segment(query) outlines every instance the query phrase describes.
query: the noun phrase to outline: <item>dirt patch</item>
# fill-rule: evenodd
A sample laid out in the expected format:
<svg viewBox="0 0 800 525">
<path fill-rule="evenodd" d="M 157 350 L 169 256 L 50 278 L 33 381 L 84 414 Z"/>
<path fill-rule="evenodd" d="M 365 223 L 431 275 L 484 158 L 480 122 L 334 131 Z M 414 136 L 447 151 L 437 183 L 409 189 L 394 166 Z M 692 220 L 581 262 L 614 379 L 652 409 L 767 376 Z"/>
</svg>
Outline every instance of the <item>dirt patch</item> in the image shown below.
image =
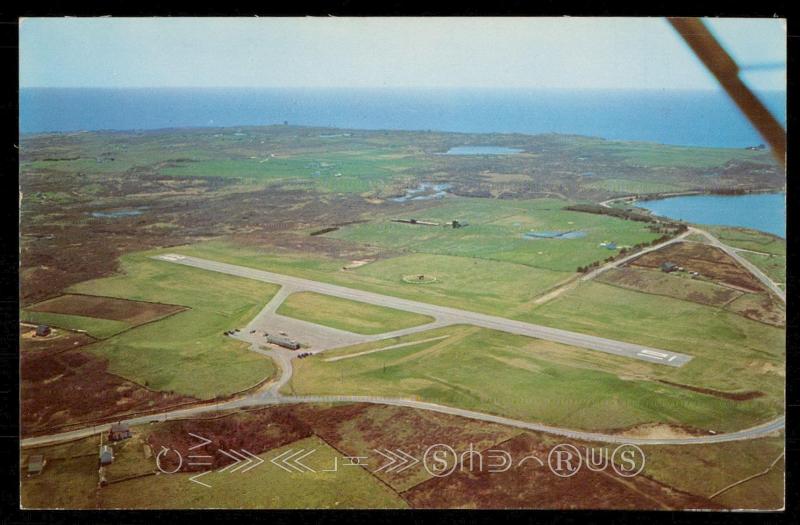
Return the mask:
<svg viewBox="0 0 800 525">
<path fill-rule="evenodd" d="M 670 262 L 682 267 L 687 271 L 696 271 L 703 277 L 718 283 L 753 292 L 763 292 L 763 286 L 752 274 L 721 250 L 715 247 L 697 243 L 678 242 L 645 254 L 628 263 L 631 266 L 636 266 L 646 268 L 660 268 L 663 263 Z"/>
<path fill-rule="evenodd" d="M 43 337 L 35 336 L 35 328 L 31 326 L 20 325 L 20 336 L 21 350 L 28 352 L 46 351 L 50 355 L 67 350 L 80 348 L 82 346 L 95 342 L 96 340 L 87 334 L 74 332 L 62 329 L 52 328 L 50 335 Z"/>
<path fill-rule="evenodd" d="M 617 429 L 609 432 L 620 436 L 640 438 L 663 439 L 671 439 L 701 436 L 708 436 L 708 431 L 697 429 L 688 426 L 659 423 L 650 423 L 646 424 L 637 425 L 623 429 Z"/>
<path fill-rule="evenodd" d="M 763 392 L 757 391 L 735 392 L 727 392 L 706 388 L 692 386 L 673 382 L 665 380 L 657 380 L 661 383 L 689 390 L 700 393 L 706 394 L 725 399 L 737 401 L 745 401 L 761 397 L 765 395 Z"/>
<path fill-rule="evenodd" d="M 457 470 L 450 476 L 430 479 L 401 494 L 416 508 L 481 508 L 504 509 L 510 508 L 567 509 L 718 509 L 723 507 L 707 499 L 685 493 L 651 479 L 643 474 L 630 478 L 620 477 L 609 468 L 596 472 L 583 467 L 572 477 L 565 478 L 554 475 L 547 466 L 547 457 L 551 449 L 537 434 L 526 433 L 492 448 L 506 452 L 513 458 L 517 458 L 512 467 L 504 472 Z M 544 465 L 532 460 L 520 464 L 519 459 L 532 455 L 541 459 Z M 572 443 L 583 451 L 582 443 Z"/>
<path fill-rule="evenodd" d="M 256 455 L 312 435 L 312 429 L 294 414 L 294 407 L 280 406 L 250 411 L 224 415 L 200 417 L 196 419 L 176 420 L 159 425 L 147 438 L 148 444 L 155 450 L 161 450 L 162 446 L 178 450 L 184 458 L 191 454 L 211 455 L 212 469 L 218 469 L 235 461 L 218 450 L 245 450 Z M 177 455 L 169 454 L 162 458 L 162 465 L 167 471 L 178 467 Z M 207 470 L 209 466 L 190 465 L 184 460 L 180 471 L 192 471 Z M 190 434 L 199 435 L 212 441 L 190 452 L 189 448 L 203 442 Z"/>
<path fill-rule="evenodd" d="M 58 297 L 35 304 L 26 309 L 32 311 L 81 316 L 126 322 L 132 326 L 136 326 L 186 310 L 184 306 L 130 300 L 108 297 L 74 294 L 66 294 Z"/>
<path fill-rule="evenodd" d="M 64 425 L 88 421 L 111 421 L 121 414 L 160 409 L 197 400 L 184 396 L 155 392 L 108 372 L 108 364 L 106 360 L 81 350 L 74 350 L 69 347 L 70 341 L 79 343 L 83 340 L 70 337 L 43 342 L 23 339 L 20 358 L 21 382 L 21 423 L 23 436 L 63 429 Z M 25 349 L 31 343 L 38 345 L 37 350 Z"/>
</svg>

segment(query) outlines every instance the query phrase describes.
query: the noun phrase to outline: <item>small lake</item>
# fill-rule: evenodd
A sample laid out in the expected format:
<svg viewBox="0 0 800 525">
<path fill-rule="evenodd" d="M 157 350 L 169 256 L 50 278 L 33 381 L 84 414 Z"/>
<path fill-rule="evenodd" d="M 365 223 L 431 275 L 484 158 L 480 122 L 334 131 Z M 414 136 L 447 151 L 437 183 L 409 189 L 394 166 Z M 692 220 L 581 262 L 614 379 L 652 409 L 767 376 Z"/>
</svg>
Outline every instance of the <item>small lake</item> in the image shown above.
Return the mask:
<svg viewBox="0 0 800 525">
<path fill-rule="evenodd" d="M 444 155 L 511 155 L 521 153 L 523 149 L 494 146 L 457 146 L 449 149 Z"/>
<path fill-rule="evenodd" d="M 406 192 L 403 196 L 390 199 L 394 202 L 401 202 L 425 200 L 436 199 L 442 199 L 448 194 L 447 190 L 452 186 L 448 183 L 440 183 L 436 184 L 423 182 L 417 187 L 406 190 Z"/>
<path fill-rule="evenodd" d="M 564 231 L 566 232 L 554 231 L 526 232 L 523 236 L 528 239 L 538 240 L 539 239 L 558 239 L 560 240 L 582 238 L 586 236 L 586 232 L 574 230 L 576 231 Z"/>
<path fill-rule="evenodd" d="M 763 193 L 761 194 L 731 195 L 699 195 L 671 197 L 665 199 L 636 202 L 636 206 L 646 209 L 657 215 L 699 224 L 718 225 L 751 228 L 786 238 L 786 214 L 785 193 Z"/>
<path fill-rule="evenodd" d="M 122 210 L 110 211 L 105 212 L 101 211 L 91 212 L 91 217 L 102 218 L 118 218 L 132 216 L 136 216 L 141 215 L 144 211 L 137 209 L 130 209 L 126 210 Z"/>
</svg>

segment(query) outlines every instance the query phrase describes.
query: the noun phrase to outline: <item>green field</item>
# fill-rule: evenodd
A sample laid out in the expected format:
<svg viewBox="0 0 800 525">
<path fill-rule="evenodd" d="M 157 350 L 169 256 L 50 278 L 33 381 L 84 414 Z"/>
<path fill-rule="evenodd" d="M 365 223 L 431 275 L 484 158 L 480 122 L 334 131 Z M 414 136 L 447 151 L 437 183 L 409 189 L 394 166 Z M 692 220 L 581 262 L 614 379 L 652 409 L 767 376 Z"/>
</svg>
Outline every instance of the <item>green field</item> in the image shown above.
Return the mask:
<svg viewBox="0 0 800 525">
<path fill-rule="evenodd" d="M 684 491 L 709 497 L 726 486 L 765 470 L 784 451 L 785 443 L 783 433 L 779 437 L 774 437 L 709 445 L 679 446 L 643 446 L 646 457 L 645 474 L 657 480 Z M 784 466 L 781 460 L 770 474 L 747 482 L 736 488 L 722 494 L 713 500 L 734 509 L 778 510 L 784 506 Z"/>
<path fill-rule="evenodd" d="M 763 414 L 764 419 L 783 412 L 783 396 L 785 352 L 785 331 L 720 309 L 672 298 L 633 291 L 597 282 L 588 282 L 523 315 L 519 319 L 564 329 L 616 339 L 689 354 L 695 358 L 681 368 L 656 367 L 653 372 L 655 377 L 685 384 L 731 392 L 754 390 L 764 392 L 771 408 Z"/>
<path fill-rule="evenodd" d="M 351 261 L 325 257 L 320 255 L 248 246 L 222 241 L 210 241 L 201 243 L 166 249 L 162 253 L 176 253 L 204 258 L 326 282 L 419 301 L 500 315 L 509 314 L 532 301 L 544 291 L 573 276 L 572 272 L 556 272 L 519 264 L 499 262 L 484 259 L 419 253 L 381 259 L 349 271 L 340 270 Z M 435 276 L 437 281 L 423 285 L 404 282 L 402 277 L 417 274 Z"/>
<path fill-rule="evenodd" d="M 320 294 L 312 292 L 298 292 L 290 295 L 278 308 L 277 313 L 283 315 L 339 329 L 361 334 L 378 334 L 426 324 L 435 321 L 432 317 L 394 309 Z"/>
<path fill-rule="evenodd" d="M 760 269 L 772 280 L 776 283 L 785 284 L 786 280 L 786 257 L 782 255 L 751 253 L 753 252 L 739 252 L 740 255 L 752 263 Z"/>
<path fill-rule="evenodd" d="M 445 338 L 333 361 L 327 359 L 390 345 L 384 342 L 328 352 L 296 362 L 292 381 L 284 390 L 296 394 L 323 395 L 353 394 L 411 398 L 549 424 L 591 430 L 608 430 L 655 422 L 689 425 L 701 429 L 732 430 L 759 423 L 778 409 L 768 397 L 747 401 L 732 401 L 648 380 L 648 376 L 659 376 L 658 365 L 490 330 L 461 326 L 428 331 L 400 341 L 419 341 L 446 334 Z"/>
<path fill-rule="evenodd" d="M 709 226 L 705 228 L 724 243 L 732 247 L 777 255 L 786 255 L 786 240 L 779 237 L 759 231 L 741 228 L 734 228 L 714 226 Z"/>
<path fill-rule="evenodd" d="M 59 508 L 76 509 L 96 508 L 95 493 L 98 481 L 98 455 L 99 440 L 97 435 L 72 442 L 41 448 L 21 450 L 20 459 L 21 475 L 20 494 L 20 503 L 22 508 L 39 509 L 55 509 Z M 41 475 L 27 477 L 27 468 L 29 456 L 40 454 L 45 455 L 46 463 Z"/>
<path fill-rule="evenodd" d="M 391 222 L 386 218 L 343 228 L 325 236 L 382 247 L 413 252 L 474 258 L 519 264 L 557 272 L 574 272 L 576 268 L 606 258 L 615 253 L 600 246 L 603 241 L 614 241 L 620 246 L 652 241 L 659 236 L 648 230 L 645 223 L 624 220 L 602 215 L 562 210 L 567 203 L 557 199 L 505 200 L 458 198 L 448 200 L 440 205 L 413 213 L 398 213 L 395 218 L 410 218 L 441 223 L 457 220 L 468 223 L 466 227 L 456 229 L 444 226 L 424 226 Z M 564 239 L 526 239 L 523 234 L 530 232 L 579 231 L 586 233 L 584 238 Z"/>
<path fill-rule="evenodd" d="M 111 372 L 154 389 L 207 399 L 245 389 L 270 376 L 276 371 L 270 360 L 248 350 L 246 344 L 228 339 L 222 332 L 245 325 L 277 290 L 277 286 L 236 277 L 214 273 L 150 259 L 146 252 L 121 258 L 123 275 L 81 283 L 71 288 L 72 292 L 183 305 L 190 309 L 165 319 L 138 327 L 88 347 L 89 351 L 108 359 Z"/>
<path fill-rule="evenodd" d="M 104 339 L 129 329 L 130 325 L 124 322 L 120 321 L 73 315 L 61 314 L 45 312 L 37 312 L 22 310 L 20 313 L 20 321 L 35 324 L 43 324 L 59 328 L 78 331 L 84 331 L 95 338 Z"/>
<path fill-rule="evenodd" d="M 317 437 L 310 437 L 259 455 L 265 462 L 245 473 L 213 472 L 199 479 L 214 488 L 210 489 L 189 481 L 190 474 L 177 474 L 145 477 L 107 486 L 102 490 L 99 500 L 100 508 L 229 508 L 264 509 L 407 508 L 406 503 L 395 493 L 360 467 L 344 467 L 342 454 Z M 269 461 L 290 449 L 315 450 L 303 462 L 316 472 L 287 472 Z M 334 468 L 334 459 L 338 457 L 339 469 L 335 472 L 324 472 Z"/>
<path fill-rule="evenodd" d="M 583 185 L 585 187 L 605 190 L 617 193 L 655 193 L 685 190 L 687 186 L 675 183 L 670 184 L 653 181 L 643 180 L 615 179 L 605 179 L 600 181 L 587 183 Z"/>
</svg>

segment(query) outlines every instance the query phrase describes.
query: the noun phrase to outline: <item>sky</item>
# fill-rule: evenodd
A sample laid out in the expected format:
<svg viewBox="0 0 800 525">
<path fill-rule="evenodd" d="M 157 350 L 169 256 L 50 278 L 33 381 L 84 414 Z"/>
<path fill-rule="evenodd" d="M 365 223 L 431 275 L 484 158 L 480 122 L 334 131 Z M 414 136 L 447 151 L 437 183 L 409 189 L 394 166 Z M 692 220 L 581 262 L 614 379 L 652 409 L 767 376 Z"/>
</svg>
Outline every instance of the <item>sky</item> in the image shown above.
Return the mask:
<svg viewBox="0 0 800 525">
<path fill-rule="evenodd" d="M 20 20 L 20 87 L 422 87 L 482 87 L 579 89 L 717 89 L 716 82 L 664 19 L 580 18 L 324 18 L 31 18 Z M 727 19 L 707 22 L 726 48 L 741 65 L 786 63 L 786 21 L 774 19 Z M 743 77 L 757 89 L 785 89 L 785 68 L 769 68 L 748 70 Z"/>
</svg>

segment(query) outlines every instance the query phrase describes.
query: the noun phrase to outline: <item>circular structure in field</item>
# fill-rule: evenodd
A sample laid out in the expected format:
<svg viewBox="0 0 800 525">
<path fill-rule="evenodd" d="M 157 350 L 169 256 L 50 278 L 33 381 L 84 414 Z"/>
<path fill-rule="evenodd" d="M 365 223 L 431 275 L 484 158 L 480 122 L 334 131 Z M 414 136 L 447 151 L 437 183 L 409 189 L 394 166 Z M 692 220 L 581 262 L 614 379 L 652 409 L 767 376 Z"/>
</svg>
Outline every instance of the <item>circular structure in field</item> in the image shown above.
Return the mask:
<svg viewBox="0 0 800 525">
<path fill-rule="evenodd" d="M 403 276 L 402 280 L 407 283 L 412 284 L 425 284 L 429 283 L 436 282 L 436 277 L 431 275 L 425 274 L 412 274 Z"/>
</svg>

